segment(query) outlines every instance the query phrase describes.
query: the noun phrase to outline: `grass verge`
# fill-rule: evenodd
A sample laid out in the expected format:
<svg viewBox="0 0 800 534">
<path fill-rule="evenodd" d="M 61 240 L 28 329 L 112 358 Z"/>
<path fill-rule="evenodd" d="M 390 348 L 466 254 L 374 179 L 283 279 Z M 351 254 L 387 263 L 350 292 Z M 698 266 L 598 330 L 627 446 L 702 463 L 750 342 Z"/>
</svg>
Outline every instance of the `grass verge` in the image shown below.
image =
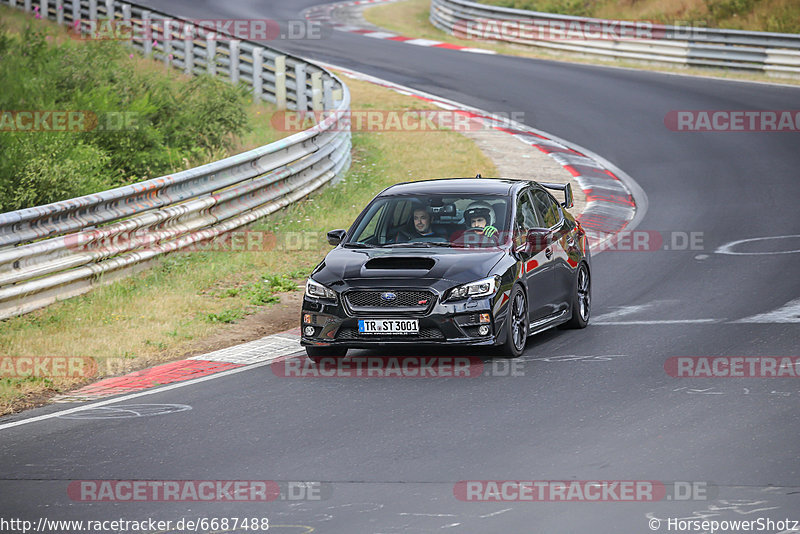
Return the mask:
<svg viewBox="0 0 800 534">
<path fill-rule="evenodd" d="M 449 176 L 496 175 L 496 167 L 471 141 L 452 131 L 424 131 L 353 133 L 353 164 L 343 180 L 253 225 L 250 229 L 273 233 L 275 246 L 266 251 L 175 253 L 151 270 L 35 312 L 0 322 L 0 355 L 15 356 L 91 357 L 97 360 L 100 374 L 123 372 L 174 359 L 203 349 L 203 340 L 235 331 L 238 322 L 262 315 L 266 320 L 278 295 L 303 284 L 306 276 L 330 248 L 325 239 L 326 230 L 348 227 L 365 204 L 379 191 L 396 182 Z M 0 382 L 0 415 L 42 402 L 47 396 L 73 388 L 86 380 L 74 378 L 41 377 L 37 378 L 3 378 Z M 364 82 L 346 79 L 352 95 L 352 109 L 402 110 L 417 109 L 437 109 L 425 102 Z"/>
<path fill-rule="evenodd" d="M 555 51 L 547 49 L 488 41 L 459 39 L 440 30 L 429 22 L 430 0 L 405 0 L 400 2 L 370 7 L 364 10 L 364 18 L 372 24 L 404 36 L 436 40 L 463 46 L 492 50 L 501 54 L 538 59 L 552 60 L 582 64 L 599 65 L 647 70 L 657 72 L 718 78 L 734 80 L 800 85 L 800 79 L 725 69 L 680 67 L 648 62 L 608 58 Z"/>
</svg>

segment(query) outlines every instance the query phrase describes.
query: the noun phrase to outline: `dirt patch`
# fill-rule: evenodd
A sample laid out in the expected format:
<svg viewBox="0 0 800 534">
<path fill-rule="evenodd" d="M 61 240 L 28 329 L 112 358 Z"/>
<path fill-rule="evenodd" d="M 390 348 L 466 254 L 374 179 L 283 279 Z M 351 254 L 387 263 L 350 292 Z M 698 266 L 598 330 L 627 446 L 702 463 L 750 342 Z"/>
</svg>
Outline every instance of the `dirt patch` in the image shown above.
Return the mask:
<svg viewBox="0 0 800 534">
<path fill-rule="evenodd" d="M 301 308 L 303 297 L 303 290 L 293 292 L 279 293 L 280 302 L 227 326 L 209 337 L 193 342 L 181 352 L 177 359 L 186 358 L 219 350 L 258 339 L 268 335 L 295 329 L 299 331 Z"/>
</svg>

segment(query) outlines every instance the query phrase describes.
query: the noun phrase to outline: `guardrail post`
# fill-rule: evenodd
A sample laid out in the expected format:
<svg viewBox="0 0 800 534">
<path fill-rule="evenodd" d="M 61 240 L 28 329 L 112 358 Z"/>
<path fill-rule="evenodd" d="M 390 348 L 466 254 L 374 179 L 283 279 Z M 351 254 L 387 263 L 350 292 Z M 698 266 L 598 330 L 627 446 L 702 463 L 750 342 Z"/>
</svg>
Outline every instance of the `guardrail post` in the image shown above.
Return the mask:
<svg viewBox="0 0 800 534">
<path fill-rule="evenodd" d="M 15 8 L 17 4 L 17 0 L 10 0 L 10 7 Z"/>
<path fill-rule="evenodd" d="M 230 81 L 233 85 L 237 85 L 239 81 L 239 49 L 240 41 L 236 40 L 229 40 L 230 64 L 229 68 L 230 72 Z"/>
<path fill-rule="evenodd" d="M 128 46 L 132 48 L 136 48 L 137 35 L 136 34 L 136 27 L 134 23 L 131 18 L 131 5 L 123 3 L 121 6 L 122 14 L 122 19 L 130 29 L 131 33 L 131 38 L 128 42 Z"/>
<path fill-rule="evenodd" d="M 207 72 L 209 75 L 216 76 L 216 35 L 210 31 L 206 36 L 206 54 Z"/>
<path fill-rule="evenodd" d="M 308 108 L 306 92 L 306 68 L 304 64 L 297 63 L 294 68 L 296 87 L 296 102 L 298 111 L 306 111 Z"/>
<path fill-rule="evenodd" d="M 89 0 L 89 18 L 92 24 L 97 20 L 97 0 Z"/>
<path fill-rule="evenodd" d="M 109 20 L 113 20 L 115 17 L 114 11 L 115 7 L 115 3 L 114 0 L 107 0 L 105 1 L 106 7 L 106 15 Z"/>
<path fill-rule="evenodd" d="M 286 84 L 286 56 L 280 55 L 275 58 L 275 92 L 277 109 L 284 110 L 287 108 Z"/>
<path fill-rule="evenodd" d="M 185 25 L 184 42 L 184 72 L 187 74 L 192 75 L 194 70 L 194 43 L 195 27 L 192 25 Z"/>
<path fill-rule="evenodd" d="M 253 95 L 254 101 L 260 103 L 263 90 L 263 80 L 262 76 L 263 72 L 263 55 L 264 49 L 260 47 L 254 47 L 252 54 L 253 58 Z"/>
<path fill-rule="evenodd" d="M 81 13 L 80 9 L 81 5 L 81 0 L 72 0 L 72 17 L 73 29 L 80 34 L 81 30 L 80 25 Z M 76 26 L 76 21 L 78 23 Z"/>
<path fill-rule="evenodd" d="M 162 27 L 163 59 L 164 63 L 167 67 L 171 66 L 172 60 L 172 46 L 171 41 L 172 39 L 171 22 L 170 20 L 164 19 L 162 22 Z"/>
<path fill-rule="evenodd" d="M 49 4 L 48 0 L 40 0 L 39 5 L 40 3 L 40 15 L 44 20 L 48 20 L 49 10 Z"/>
<path fill-rule="evenodd" d="M 332 95 L 334 83 L 332 79 L 325 79 L 323 82 L 323 109 L 328 110 L 333 109 L 333 95 Z"/>
<path fill-rule="evenodd" d="M 311 74 L 312 98 L 312 109 L 315 111 L 323 111 L 322 92 L 322 72 L 315 72 Z"/>
<path fill-rule="evenodd" d="M 334 107 L 338 107 L 339 103 L 343 100 L 344 96 L 344 92 L 342 88 L 338 88 L 334 86 L 332 93 Z"/>
<path fill-rule="evenodd" d="M 26 12 L 30 12 L 32 9 L 31 2 L 32 4 L 31 0 L 24 0 L 24 9 Z"/>
<path fill-rule="evenodd" d="M 151 14 L 148 10 L 143 10 L 142 15 L 143 33 L 144 37 L 143 42 L 143 52 L 145 57 L 151 57 L 153 46 L 153 38 L 151 18 Z"/>
<path fill-rule="evenodd" d="M 64 19 L 63 0 L 56 0 L 55 4 L 56 14 L 56 21 L 58 25 L 63 25 Z"/>
</svg>

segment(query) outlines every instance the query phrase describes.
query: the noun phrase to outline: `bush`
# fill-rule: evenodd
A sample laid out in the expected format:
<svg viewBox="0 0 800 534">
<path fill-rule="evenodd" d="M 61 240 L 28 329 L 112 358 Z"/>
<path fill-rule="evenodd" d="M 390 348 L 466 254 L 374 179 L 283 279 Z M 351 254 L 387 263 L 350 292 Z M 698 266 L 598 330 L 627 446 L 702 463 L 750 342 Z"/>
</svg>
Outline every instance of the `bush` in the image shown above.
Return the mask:
<svg viewBox="0 0 800 534">
<path fill-rule="evenodd" d="M 213 160 L 225 155 L 235 146 L 236 140 L 250 130 L 246 106 L 250 103 L 248 90 L 209 76 L 189 78 L 166 71 L 161 64 L 130 57 L 130 49 L 119 43 L 98 41 L 56 43 L 32 23 L 19 34 L 12 34 L 0 27 L 0 110 L 89 111 L 98 117 L 97 127 L 86 132 L 46 132 L 0 131 L 0 212 L 8 211 L 74 197 L 140 181 Z"/>
</svg>

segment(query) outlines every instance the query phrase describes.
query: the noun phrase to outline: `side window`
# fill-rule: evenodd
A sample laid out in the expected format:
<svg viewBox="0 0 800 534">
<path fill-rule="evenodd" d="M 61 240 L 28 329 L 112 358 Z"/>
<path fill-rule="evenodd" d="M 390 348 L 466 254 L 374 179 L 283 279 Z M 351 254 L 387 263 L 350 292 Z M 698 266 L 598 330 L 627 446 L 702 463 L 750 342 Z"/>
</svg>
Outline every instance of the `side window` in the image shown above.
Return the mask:
<svg viewBox="0 0 800 534">
<path fill-rule="evenodd" d="M 514 244 L 515 248 L 525 243 L 527 234 L 527 230 L 543 226 L 537 216 L 527 192 L 523 191 L 517 198 L 517 209 L 515 219 Z"/>
<path fill-rule="evenodd" d="M 355 241 L 364 242 L 377 243 L 375 240 L 375 235 L 378 223 L 385 213 L 387 204 L 385 202 L 380 205 L 368 215 L 366 220 L 361 222 L 362 226 L 361 231 L 357 233 Z"/>
<path fill-rule="evenodd" d="M 534 203 L 536 210 L 543 221 L 543 226 L 549 228 L 557 224 L 561 219 L 561 214 L 557 204 L 555 202 L 550 195 L 543 191 L 538 190 L 533 193 Z"/>
<path fill-rule="evenodd" d="M 411 208 L 412 202 L 408 200 L 400 200 L 395 203 L 392 220 L 393 227 L 399 227 L 408 224 L 411 219 Z"/>
</svg>

